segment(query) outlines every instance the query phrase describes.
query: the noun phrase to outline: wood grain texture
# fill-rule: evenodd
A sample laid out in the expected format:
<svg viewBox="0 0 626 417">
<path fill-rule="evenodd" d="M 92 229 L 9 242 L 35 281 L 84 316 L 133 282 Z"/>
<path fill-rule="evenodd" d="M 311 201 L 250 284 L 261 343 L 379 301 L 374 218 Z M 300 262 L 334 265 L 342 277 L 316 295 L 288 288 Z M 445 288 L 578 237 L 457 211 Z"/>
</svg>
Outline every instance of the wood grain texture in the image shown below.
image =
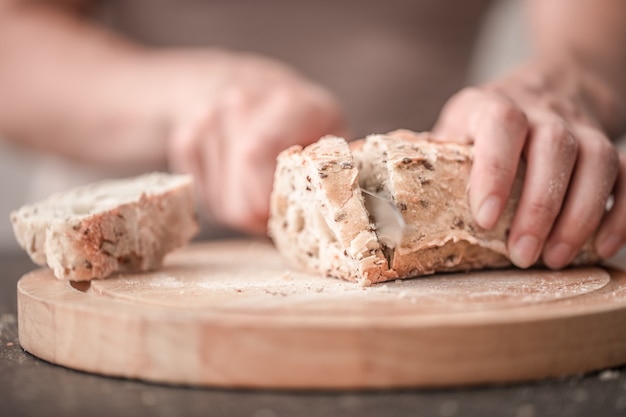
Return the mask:
<svg viewBox="0 0 626 417">
<path fill-rule="evenodd" d="M 626 363 L 626 274 L 615 269 L 585 268 L 556 272 L 541 270 L 504 270 L 440 275 L 361 288 L 352 283 L 291 271 L 268 242 L 224 241 L 192 245 L 167 257 L 163 270 L 76 284 L 56 280 L 47 268 L 26 274 L 18 284 L 18 314 L 20 343 L 26 350 L 47 361 L 88 372 L 176 384 L 211 386 L 304 389 L 328 389 L 453 386 L 520 381 L 575 374 Z"/>
</svg>

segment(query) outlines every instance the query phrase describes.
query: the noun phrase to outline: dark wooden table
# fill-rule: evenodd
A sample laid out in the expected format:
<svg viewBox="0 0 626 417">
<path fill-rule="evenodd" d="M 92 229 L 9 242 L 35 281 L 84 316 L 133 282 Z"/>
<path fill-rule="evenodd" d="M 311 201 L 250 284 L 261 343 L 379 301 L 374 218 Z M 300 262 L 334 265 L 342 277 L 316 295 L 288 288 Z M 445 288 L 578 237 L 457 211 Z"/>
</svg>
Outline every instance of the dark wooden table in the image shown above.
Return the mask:
<svg viewBox="0 0 626 417">
<path fill-rule="evenodd" d="M 267 391 L 244 391 L 164 386 L 81 373 L 44 362 L 23 351 L 19 345 L 17 331 L 16 284 L 20 276 L 35 267 L 24 254 L 17 253 L 0 253 L 0 416 L 135 416 L 144 415 L 167 416 L 289 417 L 298 416 L 413 416 L 539 417 L 544 416 L 626 416 L 626 367 L 566 378 L 516 385 L 463 389 L 362 392 L 316 392 L 298 393 Z"/>
</svg>

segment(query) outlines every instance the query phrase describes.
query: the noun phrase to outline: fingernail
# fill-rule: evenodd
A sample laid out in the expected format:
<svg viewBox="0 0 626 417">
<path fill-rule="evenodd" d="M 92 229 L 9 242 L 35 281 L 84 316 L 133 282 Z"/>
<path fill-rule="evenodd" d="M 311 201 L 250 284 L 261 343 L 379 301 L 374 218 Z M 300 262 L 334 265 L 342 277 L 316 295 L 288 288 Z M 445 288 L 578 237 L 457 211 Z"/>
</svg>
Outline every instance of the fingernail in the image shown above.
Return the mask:
<svg viewBox="0 0 626 417">
<path fill-rule="evenodd" d="M 501 203 L 499 198 L 494 196 L 489 196 L 484 200 L 477 213 L 476 218 L 477 223 L 482 227 L 486 229 L 489 229 L 493 227 L 497 221 L 500 211 Z"/>
<path fill-rule="evenodd" d="M 517 266 L 521 268 L 528 268 L 534 263 L 538 257 L 539 247 L 539 240 L 535 237 L 531 235 L 524 235 L 516 241 L 511 250 L 510 254 L 512 262 Z"/>
<path fill-rule="evenodd" d="M 547 265 L 552 268 L 562 268 L 570 262 L 572 255 L 572 249 L 570 245 L 565 243 L 558 243 L 547 252 L 545 259 Z"/>
<path fill-rule="evenodd" d="M 596 249 L 598 254 L 601 258 L 608 258 L 614 255 L 619 249 L 622 243 L 622 241 L 619 235 L 611 234 L 597 241 Z"/>
</svg>

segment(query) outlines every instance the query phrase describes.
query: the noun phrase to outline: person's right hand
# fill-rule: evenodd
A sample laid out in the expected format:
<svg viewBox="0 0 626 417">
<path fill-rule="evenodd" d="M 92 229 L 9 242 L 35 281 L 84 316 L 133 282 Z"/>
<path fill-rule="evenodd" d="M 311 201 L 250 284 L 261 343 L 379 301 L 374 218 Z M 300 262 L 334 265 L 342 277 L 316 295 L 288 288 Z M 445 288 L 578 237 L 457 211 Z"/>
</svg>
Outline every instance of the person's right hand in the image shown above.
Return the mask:
<svg viewBox="0 0 626 417">
<path fill-rule="evenodd" d="M 173 97 L 171 111 L 172 117 L 171 135 L 167 146 L 168 162 L 174 171 L 193 174 L 201 200 L 214 218 L 224 225 L 248 232 L 263 233 L 266 229 L 276 156 L 280 151 L 294 144 L 308 145 L 326 134 L 343 134 L 344 126 L 338 103 L 329 92 L 307 80 L 289 68 L 272 60 L 258 56 L 217 52 L 209 54 L 199 51 L 163 57 L 171 61 L 164 64 L 168 83 L 162 88 L 170 89 Z"/>
</svg>

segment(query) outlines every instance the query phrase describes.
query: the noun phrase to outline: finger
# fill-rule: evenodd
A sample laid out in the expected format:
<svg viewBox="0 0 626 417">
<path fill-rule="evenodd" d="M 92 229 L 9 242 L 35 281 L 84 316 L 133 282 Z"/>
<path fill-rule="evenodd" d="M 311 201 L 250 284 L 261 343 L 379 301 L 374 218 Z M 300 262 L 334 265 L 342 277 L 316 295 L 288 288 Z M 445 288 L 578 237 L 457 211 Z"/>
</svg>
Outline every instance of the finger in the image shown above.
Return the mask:
<svg viewBox="0 0 626 417">
<path fill-rule="evenodd" d="M 466 88 L 451 98 L 445 106 L 434 128 L 435 140 L 450 140 L 462 143 L 475 143 L 474 160 L 469 182 L 469 196 L 472 215 L 479 225 L 488 229 L 493 227 L 497 221 L 509 196 L 528 131 L 528 122 L 524 113 L 508 99 L 494 92 L 473 88 Z"/>
<path fill-rule="evenodd" d="M 489 229 L 495 225 L 509 196 L 516 174 L 522 150 L 526 141 L 528 130 L 528 122 L 526 116 L 519 108 L 509 101 L 499 96 L 493 96 L 479 104 L 476 117 L 476 129 L 474 133 L 474 160 L 470 175 L 469 186 L 469 197 L 471 210 L 474 218 L 481 227 Z"/>
<path fill-rule="evenodd" d="M 201 141 L 202 163 L 201 168 L 205 186 L 204 193 L 207 205 L 218 219 L 222 220 L 227 209 L 226 202 L 228 194 L 225 190 L 228 186 L 228 177 L 224 171 L 225 167 L 224 155 L 224 143 L 226 139 L 221 128 L 219 108 L 217 108 L 208 113 L 203 123 Z"/>
<path fill-rule="evenodd" d="M 198 143 L 197 139 L 199 135 L 198 126 L 198 122 L 195 117 L 189 120 L 182 122 L 174 131 L 168 143 L 168 165 L 169 169 L 175 172 L 190 174 L 197 174 L 198 160 Z"/>
<path fill-rule="evenodd" d="M 540 256 L 543 245 L 551 230 L 561 208 L 577 156 L 577 142 L 563 121 L 553 120 L 554 121 L 533 123 L 534 127 L 530 131 L 526 152 L 527 163 L 523 189 L 516 213 L 510 231 L 509 244 L 510 256 L 513 263 L 519 267 L 526 268 L 534 264 Z"/>
<path fill-rule="evenodd" d="M 466 144 L 473 143 L 473 133 L 476 129 L 476 113 L 477 105 L 486 101 L 485 94 L 481 89 L 473 87 L 468 87 L 453 95 L 446 103 L 442 109 L 438 119 L 432 129 L 433 134 L 432 138 L 437 141 L 449 141 Z"/>
<path fill-rule="evenodd" d="M 598 233 L 595 243 L 596 251 L 601 258 L 608 258 L 614 255 L 623 246 L 626 241 L 626 221 L 623 220 L 626 218 L 626 155 L 623 153 L 619 153 L 619 170 L 617 180 L 613 192 L 613 205 L 607 215 L 604 219 Z"/>
<path fill-rule="evenodd" d="M 544 248 L 543 259 L 546 265 L 555 269 L 564 267 L 571 262 L 585 242 L 597 228 L 604 214 L 607 200 L 616 180 L 619 167 L 619 158 L 617 152 L 608 139 L 601 132 L 594 128 L 587 127 L 572 130 L 578 139 L 579 147 L 577 160 L 565 202 L 561 212 Z"/>
<path fill-rule="evenodd" d="M 233 137 L 225 128 L 225 122 L 228 118 L 223 108 L 217 108 L 206 117 L 203 126 L 203 135 L 201 139 L 202 165 L 202 175 L 205 186 L 204 192 L 205 202 L 215 220 L 221 224 L 232 228 L 249 232 L 261 232 L 265 231 L 265 225 L 259 221 L 252 209 L 251 199 L 247 185 L 253 181 L 254 175 L 241 159 L 240 148 L 235 145 L 237 136 Z"/>
<path fill-rule="evenodd" d="M 243 108 L 241 103 L 248 99 L 240 93 L 226 97 L 221 112 L 219 131 L 221 140 L 214 146 L 213 155 L 219 157 L 224 170 L 218 174 L 223 195 L 217 198 L 228 205 L 220 208 L 220 220 L 229 225 L 248 232 L 263 233 L 266 229 L 266 224 L 269 212 L 269 196 L 271 191 L 277 154 L 282 149 L 280 144 L 292 139 L 292 118 L 288 117 L 291 107 L 285 106 L 283 102 L 287 97 L 278 89 L 251 108 Z"/>
<path fill-rule="evenodd" d="M 237 151 L 245 169 L 239 169 L 240 173 L 246 170 L 247 178 L 241 178 L 241 182 L 255 178 L 255 186 L 251 187 L 245 194 L 251 218 L 250 226 L 257 225 L 256 230 L 266 227 L 266 223 L 269 213 L 269 198 L 273 183 L 277 154 L 292 144 L 309 145 L 325 134 L 336 133 L 343 129 L 339 110 L 323 94 L 313 91 L 308 94 L 292 87 L 275 90 L 253 116 L 245 129 L 248 138 Z M 235 130 L 237 126 L 231 126 L 231 130 Z"/>
<path fill-rule="evenodd" d="M 180 173 L 189 174 L 194 178 L 194 186 L 196 195 L 200 196 L 200 201 L 204 206 L 205 188 L 205 184 L 202 166 L 201 138 L 202 132 L 199 116 L 180 124 L 178 128 L 173 133 L 171 139 L 168 144 L 168 166 L 170 170 Z"/>
<path fill-rule="evenodd" d="M 298 123 L 290 115 L 289 108 L 282 103 L 283 94 L 277 94 L 272 97 L 267 97 L 262 106 L 258 106 L 253 114 L 247 118 L 247 124 L 243 127 L 237 123 L 239 118 L 226 118 L 227 123 L 225 127 L 229 135 L 238 145 L 231 144 L 228 149 L 229 163 L 229 176 L 232 182 L 233 189 L 238 191 L 232 196 L 237 202 L 236 207 L 232 207 L 231 214 L 242 227 L 251 232 L 260 233 L 265 232 L 267 219 L 269 214 L 269 200 L 273 182 L 277 154 L 290 145 L 286 143 L 298 133 L 293 130 L 292 122 Z"/>
</svg>

